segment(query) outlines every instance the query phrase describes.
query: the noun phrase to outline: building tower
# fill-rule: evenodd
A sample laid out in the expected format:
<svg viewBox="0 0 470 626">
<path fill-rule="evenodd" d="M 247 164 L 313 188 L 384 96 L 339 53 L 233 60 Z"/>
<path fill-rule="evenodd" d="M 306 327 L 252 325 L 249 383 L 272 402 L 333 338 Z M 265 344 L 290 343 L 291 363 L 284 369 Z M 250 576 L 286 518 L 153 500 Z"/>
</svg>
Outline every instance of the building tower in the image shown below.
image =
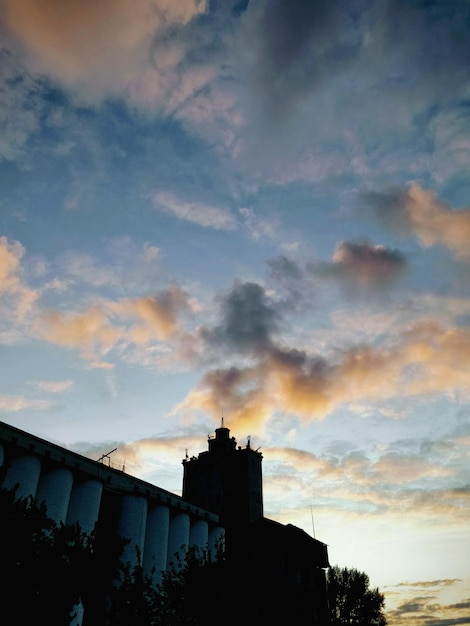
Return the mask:
<svg viewBox="0 0 470 626">
<path fill-rule="evenodd" d="M 225 527 L 228 534 L 242 528 L 263 517 L 262 476 L 262 453 L 251 448 L 249 437 L 246 447 L 238 446 L 234 437 L 230 437 L 230 430 L 223 425 L 223 417 L 221 427 L 215 430 L 215 437 L 208 436 L 208 450 L 200 453 L 197 457 L 186 458 L 183 462 L 184 471 L 182 496 L 184 500 L 205 508 L 219 515 L 221 525 Z"/>
<path fill-rule="evenodd" d="M 327 546 L 291 524 L 284 525 L 264 517 L 262 487 L 262 454 L 251 447 L 249 438 L 246 447 L 239 446 L 222 422 L 221 427 L 215 430 L 215 437 L 208 437 L 208 449 L 195 457 L 185 455 L 182 500 L 217 514 L 225 533 L 224 585 L 236 597 L 242 598 L 245 606 L 243 623 L 250 626 L 262 623 L 321 626 L 328 626 L 329 622 L 325 571 L 329 567 Z"/>
</svg>

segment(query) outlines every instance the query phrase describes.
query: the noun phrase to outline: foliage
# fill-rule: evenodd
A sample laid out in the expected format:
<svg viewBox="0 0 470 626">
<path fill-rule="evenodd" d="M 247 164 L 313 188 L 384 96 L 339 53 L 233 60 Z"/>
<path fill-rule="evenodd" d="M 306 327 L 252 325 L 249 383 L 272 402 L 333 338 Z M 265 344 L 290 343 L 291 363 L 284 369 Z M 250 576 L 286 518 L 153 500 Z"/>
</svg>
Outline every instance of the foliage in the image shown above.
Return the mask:
<svg viewBox="0 0 470 626">
<path fill-rule="evenodd" d="M 163 579 L 158 589 L 159 595 L 159 624 L 166 626 L 186 625 L 209 626 L 213 624 L 219 624 L 221 612 L 224 602 L 229 600 L 226 596 L 228 568 L 220 550 L 213 561 L 207 552 L 192 546 L 186 552 L 183 558 L 178 557 L 172 566 L 163 575 Z"/>
<path fill-rule="evenodd" d="M 373 589 L 369 588 L 370 583 L 369 578 L 366 574 L 355 569 L 342 568 L 335 566 L 329 569 L 328 576 L 328 591 L 330 611 L 331 626 L 386 626 L 387 622 L 383 611 L 385 602 L 383 594 L 379 592 L 378 588 Z"/>
<path fill-rule="evenodd" d="M 111 533 L 99 532 L 89 536 L 81 533 L 79 525 L 57 524 L 49 518 L 44 504 L 38 506 L 31 497 L 17 498 L 14 490 L 0 489 L 0 513 L 3 531 L 0 535 L 0 549 L 4 571 L 9 573 L 1 586 L 0 599 L 4 612 L 12 616 L 11 621 L 16 624 L 31 624 L 46 623 L 50 626 L 67 626 L 72 623 L 76 606 L 80 600 L 85 608 L 83 626 L 100 624 L 118 626 L 210 626 L 218 622 L 224 590 L 224 562 L 220 551 L 215 559 L 211 560 L 207 552 L 190 548 L 164 573 L 162 583 L 157 586 L 144 574 L 141 565 L 133 568 L 120 560 L 124 543 Z"/>
<path fill-rule="evenodd" d="M 248 615 L 252 613 L 250 602 L 257 583 L 249 571 L 241 578 L 238 560 L 227 559 L 220 547 L 213 559 L 206 551 L 192 547 L 185 551 L 162 576 L 162 582 L 156 586 L 150 577 L 145 576 L 141 566 L 132 568 L 120 560 L 125 542 L 98 526 L 91 536 L 82 534 L 78 525 L 57 524 L 47 517 L 45 504 L 37 506 L 31 498 L 16 499 L 14 490 L 0 489 L 0 511 L 3 527 L 0 539 L 3 569 L 8 573 L 1 588 L 0 597 L 4 611 L 12 616 L 12 623 L 23 624 L 46 623 L 50 626 L 66 626 L 71 624 L 74 608 L 80 600 L 85 608 L 83 626 L 211 626 L 220 623 L 220 617 L 237 597 L 243 602 Z M 331 626 L 387 626 L 383 612 L 384 598 L 378 589 L 369 589 L 369 576 L 357 570 L 335 566 L 329 569 L 328 586 Z"/>
<path fill-rule="evenodd" d="M 220 611 L 223 601 L 225 564 L 221 557 L 211 560 L 207 552 L 191 547 L 181 556 L 177 557 L 171 567 L 163 573 L 162 582 L 155 587 L 150 577 L 145 576 L 140 565 L 132 569 L 124 565 L 120 573 L 120 582 L 115 585 L 110 597 L 105 622 L 117 626 L 210 626 L 220 623 Z"/>
<path fill-rule="evenodd" d="M 45 505 L 37 506 L 31 498 L 16 498 L 15 490 L 0 489 L 0 513 L 3 527 L 0 536 L 0 553 L 2 557 L 2 569 L 7 573 L 1 586 L 0 597 L 3 611 L 11 616 L 12 623 L 27 624 L 46 623 L 50 626 L 64 626 L 71 622 L 73 609 L 79 602 L 83 586 L 81 573 L 89 569 L 92 557 L 92 538 L 82 534 L 78 525 L 58 525 L 47 517 Z"/>
</svg>

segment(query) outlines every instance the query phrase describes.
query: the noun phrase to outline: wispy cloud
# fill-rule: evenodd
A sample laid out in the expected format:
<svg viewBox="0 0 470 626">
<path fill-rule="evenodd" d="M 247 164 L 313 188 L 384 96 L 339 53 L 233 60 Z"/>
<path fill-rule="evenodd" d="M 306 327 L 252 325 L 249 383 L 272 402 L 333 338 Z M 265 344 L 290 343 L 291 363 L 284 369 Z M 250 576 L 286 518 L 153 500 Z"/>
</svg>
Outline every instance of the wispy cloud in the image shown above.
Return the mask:
<svg viewBox="0 0 470 626">
<path fill-rule="evenodd" d="M 82 281 L 86 283 L 97 287 L 116 284 L 118 279 L 118 273 L 115 267 L 98 264 L 93 256 L 86 253 L 74 251 L 67 251 L 61 258 L 60 262 L 62 271 L 72 279 Z"/>
<path fill-rule="evenodd" d="M 22 279 L 21 272 L 21 260 L 25 251 L 20 242 L 16 241 L 10 241 L 3 235 L 0 239 L 0 306 L 4 319 L 8 317 L 10 320 L 21 322 L 31 310 L 38 298 L 38 293 L 26 285 Z"/>
<path fill-rule="evenodd" d="M 0 411 L 6 413 L 12 413 L 28 409 L 31 410 L 46 410 L 51 407 L 51 403 L 47 401 L 29 398 L 23 395 L 0 395 Z"/>
<path fill-rule="evenodd" d="M 42 381 L 35 381 L 34 383 L 35 387 L 39 389 L 48 393 L 62 393 L 70 390 L 73 385 L 73 380 L 44 380 Z"/>
<path fill-rule="evenodd" d="M 398 626 L 464 626 L 468 624 L 470 619 L 470 598 L 454 603 L 444 602 L 444 590 L 457 584 L 459 579 L 448 579 L 440 581 L 426 581 L 410 584 L 410 592 L 420 589 L 421 594 L 410 595 L 389 612 L 388 617 Z M 404 583 L 400 586 L 408 584 Z"/>
<path fill-rule="evenodd" d="M 0 158 L 12 161 L 23 161 L 27 152 L 27 144 L 29 137 L 40 130 L 40 115 L 44 108 L 44 104 L 41 98 L 41 90 L 35 82 L 34 78 L 22 68 L 16 57 L 6 48 L 1 48 L 0 59 Z"/>
<path fill-rule="evenodd" d="M 173 215 L 182 220 L 188 221 L 197 224 L 201 226 L 218 230 L 234 230 L 238 228 L 237 222 L 234 216 L 229 210 L 209 205 L 203 203 L 186 201 L 174 195 L 173 193 L 160 191 L 155 193 L 153 197 L 154 204 L 157 208 Z"/>
</svg>

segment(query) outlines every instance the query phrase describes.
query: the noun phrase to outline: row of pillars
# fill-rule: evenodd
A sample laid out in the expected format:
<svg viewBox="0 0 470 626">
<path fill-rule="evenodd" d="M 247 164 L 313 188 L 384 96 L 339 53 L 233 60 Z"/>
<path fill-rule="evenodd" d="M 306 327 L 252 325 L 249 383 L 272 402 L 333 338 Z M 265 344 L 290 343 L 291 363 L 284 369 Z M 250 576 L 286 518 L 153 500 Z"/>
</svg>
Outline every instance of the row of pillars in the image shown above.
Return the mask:
<svg viewBox="0 0 470 626">
<path fill-rule="evenodd" d="M 195 546 L 201 549 L 208 549 L 211 554 L 215 555 L 218 543 L 223 540 L 224 530 L 220 527 L 210 527 L 207 520 L 191 516 L 187 511 L 173 510 L 163 504 L 151 505 L 145 497 L 132 494 L 124 494 L 120 497 L 116 531 L 119 536 L 130 541 L 126 544 L 122 557 L 123 561 L 127 561 L 131 566 L 141 565 L 148 576 L 153 575 L 156 584 L 161 581 L 161 572 L 167 570 L 178 554 L 183 555 L 188 546 Z M 47 515 L 57 523 L 73 524 L 78 523 L 84 533 L 91 534 L 98 519 L 103 490 L 103 485 L 98 479 L 75 480 L 71 469 L 60 467 L 43 471 L 40 459 L 33 455 L 24 455 L 11 459 L 1 487 L 9 489 L 17 487 L 16 494 L 18 498 L 33 497 L 38 504 L 45 503 L 47 508 Z M 0 443 L 0 465 L 4 464 L 3 448 Z"/>
</svg>

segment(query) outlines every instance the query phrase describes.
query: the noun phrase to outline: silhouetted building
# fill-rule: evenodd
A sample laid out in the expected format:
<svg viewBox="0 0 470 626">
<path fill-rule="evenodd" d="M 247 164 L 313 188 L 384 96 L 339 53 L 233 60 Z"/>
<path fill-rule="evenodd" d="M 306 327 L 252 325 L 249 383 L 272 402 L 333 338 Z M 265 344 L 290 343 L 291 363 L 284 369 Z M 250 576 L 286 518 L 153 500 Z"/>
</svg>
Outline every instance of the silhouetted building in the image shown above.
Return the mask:
<svg viewBox="0 0 470 626">
<path fill-rule="evenodd" d="M 231 565 L 232 579 L 230 583 L 237 597 L 243 598 L 245 609 L 244 624 L 252 624 L 268 621 L 294 626 L 304 624 L 327 626 L 329 622 L 326 586 L 326 570 L 329 566 L 327 546 L 291 524 L 284 525 L 263 517 L 262 473 L 262 453 L 252 449 L 249 440 L 246 447 L 237 446 L 235 438 L 230 436 L 230 430 L 223 425 L 215 431 L 215 438 L 209 437 L 207 450 L 194 457 L 184 459 L 183 499 L 193 504 L 210 510 L 217 514 L 225 530 L 225 545 L 227 560 Z"/>
<path fill-rule="evenodd" d="M 89 533 L 96 529 L 96 541 L 104 543 L 114 536 L 128 541 L 121 558 L 131 566 L 142 565 L 145 574 L 154 576 L 155 583 L 161 581 L 161 572 L 167 570 L 178 552 L 185 547 L 194 546 L 214 552 L 225 532 L 216 514 L 186 502 L 182 498 L 163 489 L 125 473 L 124 468 L 113 467 L 107 453 L 97 462 L 4 423 L 0 421 L 0 484 L 2 488 L 15 489 L 18 498 L 32 497 L 38 504 L 45 503 L 48 516 L 57 523 L 73 524 L 78 523 L 84 532 Z M 102 622 L 87 612 L 80 612 L 73 626 L 94 626 Z"/>
<path fill-rule="evenodd" d="M 223 425 L 215 431 L 215 437 L 208 438 L 208 451 L 201 452 L 197 458 L 187 458 L 183 461 L 184 471 L 182 497 L 187 501 L 217 513 L 221 523 L 226 529 L 233 528 L 255 521 L 263 516 L 262 473 L 262 454 L 250 448 L 250 442 L 245 448 L 237 447 L 235 438 L 230 436 L 230 430 Z"/>
<path fill-rule="evenodd" d="M 246 626 L 270 621 L 274 624 L 328 626 L 326 570 L 329 566 L 327 546 L 295 526 L 281 524 L 263 517 L 262 454 L 248 445 L 241 447 L 223 424 L 208 441 L 208 449 L 195 457 L 183 459 L 183 493 L 182 498 L 112 467 L 108 454 L 95 461 L 0 422 L 0 485 L 4 488 L 17 487 L 17 497 L 32 496 L 38 504 L 46 503 L 48 516 L 58 523 L 79 523 L 84 532 L 97 531 L 97 537 L 113 534 L 129 541 L 122 556 L 131 565 L 141 564 L 145 572 L 154 575 L 157 583 L 179 551 L 191 546 L 207 549 L 214 555 L 220 542 L 224 538 L 227 583 L 240 610 L 239 620 Z M 73 626 L 94 626 L 94 619 L 80 613 Z"/>
</svg>

